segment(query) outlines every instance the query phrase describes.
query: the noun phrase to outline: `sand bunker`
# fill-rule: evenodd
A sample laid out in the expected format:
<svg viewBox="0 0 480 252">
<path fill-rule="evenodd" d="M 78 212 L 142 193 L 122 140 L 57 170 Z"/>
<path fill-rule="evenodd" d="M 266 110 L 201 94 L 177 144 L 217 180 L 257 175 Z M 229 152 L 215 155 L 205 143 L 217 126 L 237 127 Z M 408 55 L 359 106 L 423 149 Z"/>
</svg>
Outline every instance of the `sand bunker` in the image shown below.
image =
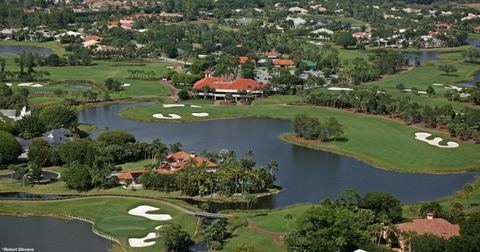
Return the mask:
<svg viewBox="0 0 480 252">
<path fill-rule="evenodd" d="M 155 226 L 155 230 L 159 230 L 163 228 L 165 225 L 160 225 L 156 227 Z"/>
<path fill-rule="evenodd" d="M 156 211 L 160 209 L 158 208 L 146 205 L 141 205 L 137 207 L 132 209 L 127 212 L 131 215 L 138 216 L 147 218 L 151 220 L 165 221 L 170 220 L 172 219 L 171 215 L 167 214 L 149 214 L 146 212 L 152 211 Z"/>
<path fill-rule="evenodd" d="M 132 84 L 128 84 L 126 83 L 121 86 L 126 87 L 130 87 L 131 85 Z"/>
<path fill-rule="evenodd" d="M 129 237 L 128 242 L 131 247 L 146 247 L 154 245 L 157 242 L 153 241 L 146 242 L 146 240 L 154 239 L 158 237 L 156 233 L 152 232 L 146 236 L 142 238 L 130 238 Z"/>
<path fill-rule="evenodd" d="M 34 84 L 32 83 L 21 83 L 17 85 L 20 86 L 28 87 Z"/>
<path fill-rule="evenodd" d="M 436 137 L 431 140 L 428 139 L 426 139 L 432 135 L 430 133 L 422 132 L 417 132 L 419 133 L 415 133 L 415 139 L 422 141 L 434 146 L 441 148 L 458 148 L 459 146 L 459 144 L 455 142 L 450 142 L 452 141 L 447 142 L 447 145 L 441 145 L 439 144 L 443 139 L 439 137 Z"/>
<path fill-rule="evenodd" d="M 210 115 L 207 113 L 192 113 L 192 116 L 199 117 L 206 117 Z"/>
<path fill-rule="evenodd" d="M 328 90 L 337 91 L 353 91 L 353 89 L 351 88 L 333 87 L 329 87 L 331 88 L 328 88 Z"/>
<path fill-rule="evenodd" d="M 159 119 L 171 119 L 169 120 L 176 119 L 181 119 L 182 117 L 176 114 L 168 114 L 168 116 L 164 116 L 163 114 L 154 114 L 153 117 Z"/>
<path fill-rule="evenodd" d="M 426 91 L 422 91 L 418 90 L 418 92 L 417 90 L 418 94 L 427 94 L 427 92 Z M 412 89 L 404 89 L 401 91 L 408 92 L 412 92 Z"/>
<path fill-rule="evenodd" d="M 43 87 L 43 85 L 41 84 L 35 84 L 30 87 L 35 87 L 35 88 L 39 87 Z"/>
<path fill-rule="evenodd" d="M 190 105 L 190 107 L 195 108 L 202 108 L 202 106 L 196 105 Z"/>
<path fill-rule="evenodd" d="M 463 90 L 463 88 L 456 86 L 450 85 L 452 86 L 445 87 L 445 89 L 450 90 L 455 90 L 459 92 Z"/>
<path fill-rule="evenodd" d="M 185 107 L 185 104 L 163 104 L 163 107 L 167 108 L 178 107 Z"/>
<path fill-rule="evenodd" d="M 443 84 L 439 83 L 435 83 L 431 85 L 435 86 L 443 86 Z"/>
<path fill-rule="evenodd" d="M 12 86 L 12 83 L 6 83 L 7 86 Z"/>
</svg>

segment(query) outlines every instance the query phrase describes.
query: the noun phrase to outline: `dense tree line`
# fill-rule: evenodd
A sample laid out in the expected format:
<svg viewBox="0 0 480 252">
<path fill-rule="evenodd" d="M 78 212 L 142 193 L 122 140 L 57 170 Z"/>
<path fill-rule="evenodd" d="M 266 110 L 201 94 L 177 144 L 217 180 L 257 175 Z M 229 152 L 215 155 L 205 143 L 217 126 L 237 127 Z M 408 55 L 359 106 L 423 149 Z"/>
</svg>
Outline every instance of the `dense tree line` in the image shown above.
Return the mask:
<svg viewBox="0 0 480 252">
<path fill-rule="evenodd" d="M 387 115 L 393 117 L 398 117 L 410 124 L 417 124 L 421 123 L 428 127 L 434 128 L 439 127 L 448 129 L 451 136 L 456 136 L 463 140 L 467 140 L 471 139 L 478 140 L 480 136 L 480 126 L 478 123 L 480 120 L 480 111 L 466 107 L 457 113 L 453 109 L 451 105 L 438 106 L 432 107 L 429 105 L 421 105 L 416 102 L 411 101 L 410 97 L 406 97 L 394 98 L 390 95 L 376 89 L 356 89 L 349 92 L 341 92 L 337 94 L 320 93 L 316 94 L 309 94 L 305 96 L 305 102 L 315 105 L 330 107 L 341 109 L 353 109 L 357 112 L 381 115 Z"/>
</svg>

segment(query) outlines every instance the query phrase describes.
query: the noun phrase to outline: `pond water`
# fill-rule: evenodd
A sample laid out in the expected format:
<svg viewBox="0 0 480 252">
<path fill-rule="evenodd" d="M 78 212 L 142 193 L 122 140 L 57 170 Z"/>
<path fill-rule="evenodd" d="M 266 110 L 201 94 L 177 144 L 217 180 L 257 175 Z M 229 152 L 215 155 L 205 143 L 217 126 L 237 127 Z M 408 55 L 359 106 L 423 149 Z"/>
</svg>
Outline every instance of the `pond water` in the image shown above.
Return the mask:
<svg viewBox="0 0 480 252">
<path fill-rule="evenodd" d="M 165 143 L 181 142 L 185 150 L 200 152 L 205 149 L 216 151 L 223 149 L 235 150 L 238 156 L 243 156 L 250 148 L 254 151 L 257 165 L 264 165 L 273 160 L 277 161 L 280 166 L 277 176 L 277 184 L 285 188 L 283 192 L 263 198 L 257 202 L 256 208 L 273 208 L 282 207 L 297 203 L 311 202 L 315 203 L 327 198 L 332 198 L 345 189 L 350 188 L 361 193 L 372 191 L 389 191 L 403 202 L 411 202 L 432 200 L 449 195 L 462 188 L 463 184 L 473 182 L 476 172 L 443 175 L 398 173 L 378 169 L 360 161 L 344 156 L 297 146 L 284 142 L 279 139 L 280 134 L 292 131 L 290 121 L 256 118 L 252 118 L 186 123 L 151 123 L 132 121 L 120 117 L 116 114 L 126 108 L 144 103 L 136 103 L 93 108 L 81 111 L 79 115 L 80 123 L 91 124 L 101 129 L 124 130 L 131 132 L 140 141 L 150 141 L 156 138 L 160 139 Z M 94 139 L 99 131 L 91 133 Z"/>
<path fill-rule="evenodd" d="M 82 252 L 86 251 L 93 252 L 107 252 L 112 246 L 110 242 L 92 233 L 90 224 L 85 223 L 78 221 L 70 221 L 46 217 L 28 217 L 0 216 L 0 244 L 1 248 L 15 248 L 34 249 L 35 252 Z"/>
<path fill-rule="evenodd" d="M 24 52 L 29 53 L 38 54 L 46 56 L 48 56 L 55 53 L 51 50 L 52 49 L 42 47 L 32 46 L 12 46 L 2 45 L 4 46 L 0 46 L 0 54 L 20 54 Z"/>
<path fill-rule="evenodd" d="M 53 178 L 58 178 L 59 176 L 59 174 L 57 173 L 46 171 L 42 171 L 41 180 L 49 180 Z M 6 174 L 0 175 L 0 178 L 7 179 L 17 179 L 17 175 L 16 173 L 12 173 L 10 174 Z"/>
<path fill-rule="evenodd" d="M 467 39 L 466 41 L 467 43 L 476 47 L 480 47 L 480 40 L 478 39 Z"/>
<path fill-rule="evenodd" d="M 92 85 L 88 84 L 70 84 L 69 86 L 70 88 L 81 89 L 88 90 L 92 88 Z"/>
<path fill-rule="evenodd" d="M 60 195 L 46 194 L 34 194 L 22 192 L 10 192 L 6 193 L 0 193 L 0 199 L 57 199 L 62 198 L 64 197 Z"/>
<path fill-rule="evenodd" d="M 463 82 L 456 85 L 460 86 L 469 87 L 473 86 L 478 82 L 480 82 L 480 72 L 479 72 L 474 75 L 474 79 L 471 81 Z"/>
<path fill-rule="evenodd" d="M 408 64 L 411 66 L 415 66 L 416 64 L 416 59 L 418 58 L 419 60 L 421 65 L 423 65 L 429 61 L 434 61 L 439 60 L 438 56 L 439 54 L 438 52 L 424 51 L 415 52 L 405 51 L 406 52 L 402 52 L 402 54 L 408 57 Z"/>
</svg>

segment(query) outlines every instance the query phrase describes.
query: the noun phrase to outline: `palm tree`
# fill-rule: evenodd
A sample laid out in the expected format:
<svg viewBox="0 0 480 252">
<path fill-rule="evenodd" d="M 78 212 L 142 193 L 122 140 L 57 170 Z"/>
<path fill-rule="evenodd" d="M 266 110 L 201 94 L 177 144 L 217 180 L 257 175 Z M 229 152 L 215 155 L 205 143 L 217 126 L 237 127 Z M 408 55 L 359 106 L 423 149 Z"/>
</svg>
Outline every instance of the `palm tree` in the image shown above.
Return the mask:
<svg viewBox="0 0 480 252">
<path fill-rule="evenodd" d="M 248 207 L 251 211 L 252 206 L 257 202 L 258 198 L 254 195 L 247 195 L 246 194 L 245 199 L 247 203 L 247 209 Z"/>
<path fill-rule="evenodd" d="M 466 193 L 467 199 L 467 204 L 466 208 L 468 208 L 470 206 L 469 201 L 469 196 L 470 194 L 473 190 L 473 186 L 470 184 L 466 184 L 464 187 L 464 192 Z"/>
<path fill-rule="evenodd" d="M 408 245 L 408 251 L 410 252 L 412 251 L 411 244 L 411 239 L 415 237 L 416 235 L 416 233 L 412 231 L 406 231 L 408 232 L 403 232 L 402 235 L 405 241 Z"/>
</svg>

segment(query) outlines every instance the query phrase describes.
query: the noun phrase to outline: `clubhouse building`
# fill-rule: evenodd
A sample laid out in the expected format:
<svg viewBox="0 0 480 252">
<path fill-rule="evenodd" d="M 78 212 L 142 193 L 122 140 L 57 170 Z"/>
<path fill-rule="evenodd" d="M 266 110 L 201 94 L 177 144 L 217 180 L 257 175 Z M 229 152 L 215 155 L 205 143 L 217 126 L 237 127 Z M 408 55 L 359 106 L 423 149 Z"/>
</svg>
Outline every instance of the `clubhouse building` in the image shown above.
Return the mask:
<svg viewBox="0 0 480 252">
<path fill-rule="evenodd" d="M 262 96 L 267 89 L 267 86 L 252 79 L 240 78 L 233 80 L 229 80 L 225 78 L 221 77 L 213 77 L 213 73 L 208 70 L 204 72 L 206 77 L 198 81 L 193 85 L 193 89 L 197 90 L 198 95 L 205 95 L 209 97 L 213 97 L 214 100 L 221 99 L 225 99 L 227 94 L 231 93 L 236 102 L 237 101 L 243 98 L 245 98 L 245 94 L 251 93 L 255 97 Z M 204 88 L 208 86 L 211 89 L 207 92 Z M 206 91 L 208 94 L 203 93 Z"/>
</svg>

